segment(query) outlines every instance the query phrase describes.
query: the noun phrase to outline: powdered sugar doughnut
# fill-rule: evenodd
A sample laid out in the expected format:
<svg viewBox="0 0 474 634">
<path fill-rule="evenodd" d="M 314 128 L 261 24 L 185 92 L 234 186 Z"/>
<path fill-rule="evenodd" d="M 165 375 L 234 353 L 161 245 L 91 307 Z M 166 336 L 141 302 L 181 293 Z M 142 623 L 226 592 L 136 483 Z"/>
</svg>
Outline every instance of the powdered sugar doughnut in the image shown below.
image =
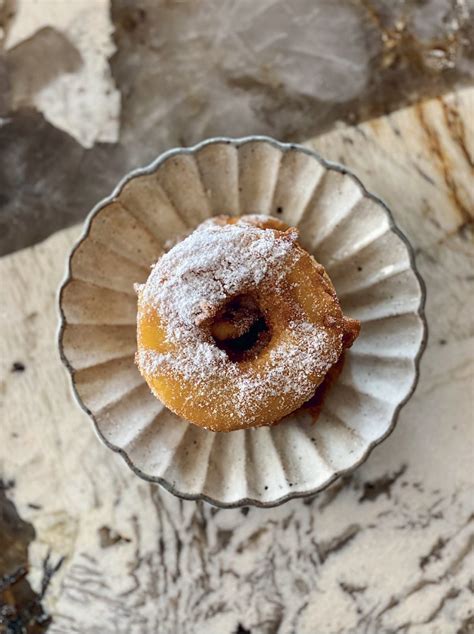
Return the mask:
<svg viewBox="0 0 474 634">
<path fill-rule="evenodd" d="M 298 235 L 295 229 L 282 230 L 263 228 L 245 221 L 232 224 L 208 222 L 161 257 L 154 267 L 146 283 L 138 289 L 137 365 L 152 391 L 165 405 L 188 421 L 212 431 L 229 431 L 275 423 L 308 400 L 343 350 L 357 335 L 356 323 L 344 318 L 333 287 L 323 268 L 297 242 Z M 257 317 L 240 348 L 230 347 L 213 336 L 212 325 L 231 302 L 245 301 L 256 309 Z"/>
</svg>

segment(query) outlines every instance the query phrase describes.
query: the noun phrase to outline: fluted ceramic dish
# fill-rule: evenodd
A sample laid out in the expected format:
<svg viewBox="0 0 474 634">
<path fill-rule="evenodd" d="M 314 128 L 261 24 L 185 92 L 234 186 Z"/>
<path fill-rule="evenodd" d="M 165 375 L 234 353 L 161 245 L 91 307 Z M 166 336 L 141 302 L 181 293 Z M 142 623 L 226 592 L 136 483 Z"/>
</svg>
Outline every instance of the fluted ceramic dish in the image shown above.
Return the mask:
<svg viewBox="0 0 474 634">
<path fill-rule="evenodd" d="M 258 505 L 271 506 L 295 497 L 315 493 L 364 461 L 372 448 L 387 436 L 394 427 L 399 410 L 414 390 L 425 334 L 423 313 L 424 293 L 408 242 L 395 226 L 387 208 L 344 168 L 327 162 L 308 149 L 262 137 L 238 139 L 213 138 L 194 147 L 169 151 L 149 166 L 132 172 L 91 212 L 81 238 L 70 255 L 66 278 L 60 291 L 61 321 L 59 347 L 79 404 L 89 414 L 101 439 L 112 450 L 120 453 L 139 477 L 159 483 L 181 498 L 206 500 L 218 506 Z M 234 215 L 248 213 L 271 214 L 299 228 L 303 245 L 325 266 L 335 286 L 345 313 L 362 321 L 361 335 L 347 355 L 342 374 L 325 399 L 319 419 L 314 425 L 307 414 L 292 415 L 278 426 L 224 433 L 209 432 L 183 421 L 154 398 L 134 364 L 136 320 L 136 298 L 132 284 L 146 281 L 150 268 L 168 244 L 188 233 L 207 217 L 223 213 Z"/>
</svg>

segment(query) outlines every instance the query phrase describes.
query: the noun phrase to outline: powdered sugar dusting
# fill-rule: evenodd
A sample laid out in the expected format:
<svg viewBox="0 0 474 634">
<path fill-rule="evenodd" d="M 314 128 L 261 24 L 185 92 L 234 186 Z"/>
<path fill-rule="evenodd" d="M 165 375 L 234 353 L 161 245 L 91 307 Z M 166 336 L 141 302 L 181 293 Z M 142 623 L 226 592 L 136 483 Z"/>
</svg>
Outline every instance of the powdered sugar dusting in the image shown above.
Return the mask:
<svg viewBox="0 0 474 634">
<path fill-rule="evenodd" d="M 158 261 L 148 279 L 143 292 L 144 301 L 154 306 L 168 325 L 168 336 L 171 341 L 179 342 L 186 338 L 199 336 L 199 322 L 213 315 L 230 298 L 241 292 L 255 290 L 269 274 L 275 278 L 282 276 L 295 258 L 294 242 L 297 236 L 296 232 L 278 235 L 274 232 L 246 226 L 229 225 L 224 227 L 210 226 L 194 233 L 176 246 Z"/>
<path fill-rule="evenodd" d="M 232 362 L 224 351 L 218 348 L 205 324 L 232 298 L 241 293 L 250 293 L 265 285 L 275 294 L 288 271 L 302 255 L 296 244 L 297 232 L 278 232 L 238 224 L 222 226 L 208 224 L 177 245 L 157 262 L 140 294 L 140 310 L 155 309 L 166 326 L 166 337 L 172 345 L 172 352 L 162 353 L 142 348 L 137 355 L 138 366 L 147 376 L 171 375 L 191 383 L 195 393 L 205 400 L 207 409 L 211 412 L 222 396 L 222 382 L 231 387 L 226 392 L 228 418 L 251 422 L 253 414 L 261 405 L 262 397 L 269 398 L 292 393 L 296 401 L 303 401 L 311 396 L 315 388 L 315 377 L 322 377 L 337 360 L 340 352 L 341 340 L 334 346 L 334 333 L 330 336 L 326 330 L 304 320 L 303 313 L 288 324 L 282 338 L 260 354 L 266 355 L 263 364 L 257 372 L 252 364 Z"/>
</svg>

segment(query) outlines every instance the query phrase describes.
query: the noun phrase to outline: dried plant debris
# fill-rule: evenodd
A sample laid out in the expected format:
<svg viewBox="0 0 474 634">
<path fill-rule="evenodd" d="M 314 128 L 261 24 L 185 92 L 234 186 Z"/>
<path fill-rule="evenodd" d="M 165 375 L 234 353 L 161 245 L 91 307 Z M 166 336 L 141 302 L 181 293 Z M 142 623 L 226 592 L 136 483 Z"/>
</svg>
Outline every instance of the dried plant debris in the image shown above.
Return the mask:
<svg viewBox="0 0 474 634">
<path fill-rule="evenodd" d="M 42 601 L 47 590 L 52 577 L 59 569 L 62 564 L 62 558 L 52 565 L 49 554 L 43 562 L 43 575 L 40 592 L 36 593 L 31 587 L 26 577 L 28 570 L 28 546 L 35 538 L 35 530 L 31 524 L 21 519 L 13 503 L 6 495 L 5 491 L 14 485 L 7 486 L 0 482 L 0 634 L 40 634 L 46 631 L 51 620 L 42 607 Z"/>
</svg>

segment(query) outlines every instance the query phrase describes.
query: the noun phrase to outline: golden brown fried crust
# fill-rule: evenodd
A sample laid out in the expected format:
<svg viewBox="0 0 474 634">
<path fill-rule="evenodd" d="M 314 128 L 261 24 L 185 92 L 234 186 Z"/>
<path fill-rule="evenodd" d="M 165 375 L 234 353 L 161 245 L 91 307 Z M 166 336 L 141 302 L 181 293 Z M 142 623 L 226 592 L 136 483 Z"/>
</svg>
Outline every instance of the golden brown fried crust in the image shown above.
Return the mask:
<svg viewBox="0 0 474 634">
<path fill-rule="evenodd" d="M 345 349 L 352 347 L 352 346 L 360 333 L 361 327 L 360 321 L 344 316 L 344 322 L 343 345 Z"/>
<path fill-rule="evenodd" d="M 231 362 L 235 362 L 240 371 L 256 377 L 265 376 L 271 367 L 268 358 L 278 345 L 280 354 L 285 351 L 278 363 L 285 377 L 286 385 L 295 386 L 293 391 L 280 388 L 278 383 L 265 393 L 252 391 L 245 385 L 245 398 L 251 406 L 242 412 L 242 402 L 235 398 L 236 385 L 230 380 L 230 376 L 217 372 L 211 376 L 205 386 L 197 391 L 195 383 L 171 373 L 148 373 L 147 369 L 139 366 L 153 392 L 174 412 L 197 425 L 215 431 L 226 431 L 274 424 L 300 407 L 323 380 L 328 370 L 337 363 L 345 348 L 352 346 L 360 331 L 360 322 L 343 315 L 334 287 L 324 267 L 297 243 L 297 231 L 276 218 L 261 216 L 230 217 L 221 215 L 205 222 L 196 231 L 203 230 L 204 226 L 246 225 L 274 232 L 280 240 L 290 240 L 297 255 L 296 263 L 288 268 L 276 291 L 270 280 L 249 295 L 244 288 L 236 300 L 235 296 L 216 313 L 209 310 L 204 300 L 196 325 L 210 333 L 217 347 L 226 351 Z M 308 373 L 306 359 L 299 367 L 295 365 L 284 344 L 295 323 L 302 316 L 307 327 L 319 329 L 328 341 L 323 349 L 317 348 L 308 355 L 308 361 L 317 359 L 321 366 Z M 139 294 L 138 348 L 161 350 L 166 342 L 166 325 L 152 307 L 145 305 Z M 267 328 L 266 332 L 257 332 L 256 345 L 258 353 L 248 355 L 246 351 L 234 360 L 224 344 L 245 337 L 262 319 Z M 303 328 L 297 339 L 306 347 L 312 339 Z M 303 380 L 308 380 L 307 394 L 297 390 Z M 173 352 L 172 344 L 166 344 L 167 353 Z"/>
</svg>

